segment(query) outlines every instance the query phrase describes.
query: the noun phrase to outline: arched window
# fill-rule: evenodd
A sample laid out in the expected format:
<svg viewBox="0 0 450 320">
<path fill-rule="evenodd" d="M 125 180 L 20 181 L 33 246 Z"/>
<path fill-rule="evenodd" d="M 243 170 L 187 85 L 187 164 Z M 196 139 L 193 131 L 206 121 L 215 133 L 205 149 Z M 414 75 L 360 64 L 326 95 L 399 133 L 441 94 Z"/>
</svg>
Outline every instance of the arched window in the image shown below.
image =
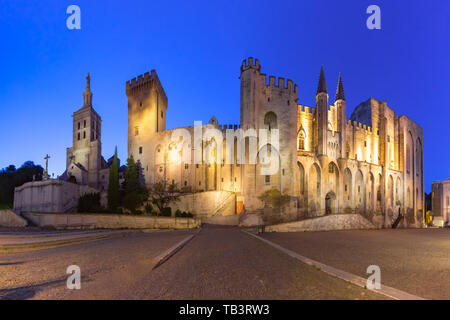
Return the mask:
<svg viewBox="0 0 450 320">
<path fill-rule="evenodd" d="M 301 129 L 298 134 L 298 150 L 305 150 L 305 133 L 303 129 Z"/>
<path fill-rule="evenodd" d="M 278 128 L 277 121 L 277 117 L 275 113 L 271 111 L 267 113 L 266 114 L 264 118 L 264 124 L 266 128 L 267 129 L 269 130 Z"/>
</svg>

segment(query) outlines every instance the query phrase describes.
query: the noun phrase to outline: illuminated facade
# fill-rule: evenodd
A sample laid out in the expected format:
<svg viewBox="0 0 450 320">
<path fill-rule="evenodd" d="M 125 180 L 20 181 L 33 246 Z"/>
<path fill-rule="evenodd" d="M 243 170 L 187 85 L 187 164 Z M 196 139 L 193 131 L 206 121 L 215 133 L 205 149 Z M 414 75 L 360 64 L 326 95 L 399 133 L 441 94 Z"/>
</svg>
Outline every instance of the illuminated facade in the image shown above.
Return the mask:
<svg viewBox="0 0 450 320">
<path fill-rule="evenodd" d="M 103 190 L 107 189 L 109 178 L 109 165 L 102 156 L 101 131 L 101 125 L 102 121 L 100 116 L 94 109 L 92 105 L 92 98 L 93 94 L 90 90 L 90 76 L 88 73 L 87 80 L 87 86 L 85 92 L 83 93 L 84 103 L 82 108 L 73 113 L 73 146 L 67 149 L 66 166 L 66 170 L 60 178 L 63 180 L 70 180 L 79 184 L 86 185 L 99 190 Z"/>
<path fill-rule="evenodd" d="M 354 212 L 361 213 L 380 226 L 389 224 L 397 217 L 399 210 L 406 215 L 405 225 L 422 225 L 424 210 L 423 139 L 422 129 L 405 115 L 397 116 L 387 103 L 372 98 L 356 107 L 350 118 L 346 118 L 346 103 L 342 81 L 339 75 L 334 105 L 330 105 L 323 68 L 320 75 L 315 108 L 298 105 L 298 87 L 291 81 L 262 74 L 259 61 L 250 58 L 243 61 L 241 68 L 241 88 L 240 125 L 220 125 L 214 116 L 207 125 L 180 128 L 190 133 L 191 139 L 183 142 L 173 141 L 172 132 L 179 129 L 166 130 L 167 97 L 155 71 L 143 75 L 126 83 L 126 91 L 128 99 L 128 151 L 141 165 L 143 176 L 147 184 L 162 180 L 176 183 L 187 191 L 197 192 L 210 191 L 228 191 L 236 195 L 238 205 L 242 201 L 246 212 L 260 212 L 264 205 L 258 198 L 265 190 L 276 189 L 292 198 L 284 213 L 293 216 L 315 216 L 327 214 Z M 277 158 L 280 164 L 276 174 L 264 175 L 260 174 L 261 164 L 249 164 L 248 138 L 245 147 L 245 163 L 222 164 L 217 158 L 217 139 L 226 139 L 226 132 L 230 129 L 254 130 L 266 129 L 270 132 L 278 128 L 279 138 L 278 148 L 262 143 L 259 135 L 257 141 L 258 159 L 262 150 L 270 150 L 271 156 Z M 212 128 L 219 129 L 222 134 L 203 141 L 195 141 L 193 132 L 198 128 L 205 132 Z M 190 159 L 178 148 L 177 143 L 182 143 L 190 152 Z M 193 155 L 200 152 L 202 161 L 196 164 Z M 226 157 L 225 148 L 221 156 Z"/>
<path fill-rule="evenodd" d="M 434 181 L 432 185 L 432 214 L 435 220 L 437 217 L 442 218 L 444 226 L 450 224 L 450 179 L 442 181 Z"/>
</svg>

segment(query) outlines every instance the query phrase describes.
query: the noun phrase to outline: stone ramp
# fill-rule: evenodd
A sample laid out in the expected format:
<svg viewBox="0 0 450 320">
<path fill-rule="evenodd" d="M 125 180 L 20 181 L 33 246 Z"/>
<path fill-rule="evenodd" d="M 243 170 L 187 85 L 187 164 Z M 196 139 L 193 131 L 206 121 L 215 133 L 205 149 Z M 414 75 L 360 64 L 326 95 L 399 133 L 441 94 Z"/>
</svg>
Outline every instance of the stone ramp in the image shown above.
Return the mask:
<svg viewBox="0 0 450 320">
<path fill-rule="evenodd" d="M 363 229 L 377 229 L 370 221 L 358 214 L 337 214 L 335 215 L 329 215 L 305 220 L 266 226 L 265 229 L 266 232 L 291 232 L 314 231 L 348 230 Z"/>
<path fill-rule="evenodd" d="M 26 227 L 28 224 L 27 220 L 22 217 L 11 210 L 0 210 L 0 226 L 3 227 L 9 227 L 13 228 L 20 227 Z"/>
</svg>

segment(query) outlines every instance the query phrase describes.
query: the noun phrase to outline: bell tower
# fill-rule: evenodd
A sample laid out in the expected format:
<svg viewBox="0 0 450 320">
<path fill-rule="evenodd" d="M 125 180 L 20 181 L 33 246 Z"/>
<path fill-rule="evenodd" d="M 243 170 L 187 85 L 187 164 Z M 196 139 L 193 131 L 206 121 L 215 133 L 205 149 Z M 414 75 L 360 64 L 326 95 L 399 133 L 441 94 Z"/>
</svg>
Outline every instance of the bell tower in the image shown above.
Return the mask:
<svg viewBox="0 0 450 320">
<path fill-rule="evenodd" d="M 101 118 L 92 106 L 92 99 L 93 95 L 90 89 L 90 74 L 88 73 L 86 80 L 86 88 L 83 94 L 83 105 L 81 109 L 73 113 L 73 147 L 67 149 L 67 175 L 76 177 L 76 182 L 80 184 L 86 184 L 94 188 L 99 188 L 99 171 L 101 168 Z"/>
</svg>

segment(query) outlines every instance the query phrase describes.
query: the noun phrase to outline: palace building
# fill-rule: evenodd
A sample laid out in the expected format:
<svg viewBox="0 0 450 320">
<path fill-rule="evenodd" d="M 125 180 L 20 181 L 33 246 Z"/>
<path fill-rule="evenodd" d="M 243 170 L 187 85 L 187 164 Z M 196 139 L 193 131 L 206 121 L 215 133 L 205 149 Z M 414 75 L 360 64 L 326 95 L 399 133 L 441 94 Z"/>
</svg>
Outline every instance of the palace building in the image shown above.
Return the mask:
<svg viewBox="0 0 450 320">
<path fill-rule="evenodd" d="M 168 98 L 156 72 L 152 71 L 126 82 L 126 94 L 128 98 L 128 154 L 139 162 L 145 183 L 149 185 L 158 181 L 174 182 L 187 193 L 226 192 L 236 200 L 236 212 L 257 213 L 263 211 L 265 206 L 260 197 L 267 190 L 276 190 L 290 198 L 288 207 L 282 211 L 288 216 L 317 216 L 340 213 L 360 213 L 379 226 L 388 225 L 401 213 L 405 215 L 404 226 L 420 226 L 423 220 L 424 210 L 423 135 L 422 128 L 405 115 L 397 115 L 387 102 L 371 98 L 355 107 L 349 119 L 341 74 L 337 80 L 337 88 L 333 104 L 330 101 L 323 68 L 320 72 L 315 108 L 298 104 L 298 87 L 291 81 L 261 73 L 261 65 L 257 59 L 249 58 L 243 61 L 240 70 L 240 124 L 222 124 L 214 117 L 206 124 L 167 130 Z M 100 122 L 97 113 L 81 110 L 86 116 L 74 116 L 74 147 L 67 152 L 73 163 L 80 163 L 87 171 L 87 179 L 95 184 L 101 182 L 102 162 L 98 157 L 100 150 L 95 141 Z M 249 150 L 250 138 L 245 138 L 244 163 L 236 162 L 236 147 L 232 156 L 232 163 L 221 161 L 227 157 L 227 150 L 219 151 L 225 143 L 227 132 L 253 130 L 259 134 L 259 129 L 266 129 L 269 133 L 277 131 L 279 142 L 276 147 L 259 136 L 256 137 L 257 154 L 253 156 Z M 279 163 L 278 170 L 271 175 L 261 174 L 263 150 Z M 200 130 L 204 134 L 212 129 L 222 133 L 206 139 L 195 140 L 195 131 Z M 190 139 L 172 139 L 173 132 L 180 129 L 189 134 Z M 89 144 L 78 147 L 78 134 L 85 135 L 84 130 L 90 139 Z M 84 117 L 91 126 L 84 129 Z M 200 154 L 201 161 L 195 161 L 195 154 Z"/>
</svg>

